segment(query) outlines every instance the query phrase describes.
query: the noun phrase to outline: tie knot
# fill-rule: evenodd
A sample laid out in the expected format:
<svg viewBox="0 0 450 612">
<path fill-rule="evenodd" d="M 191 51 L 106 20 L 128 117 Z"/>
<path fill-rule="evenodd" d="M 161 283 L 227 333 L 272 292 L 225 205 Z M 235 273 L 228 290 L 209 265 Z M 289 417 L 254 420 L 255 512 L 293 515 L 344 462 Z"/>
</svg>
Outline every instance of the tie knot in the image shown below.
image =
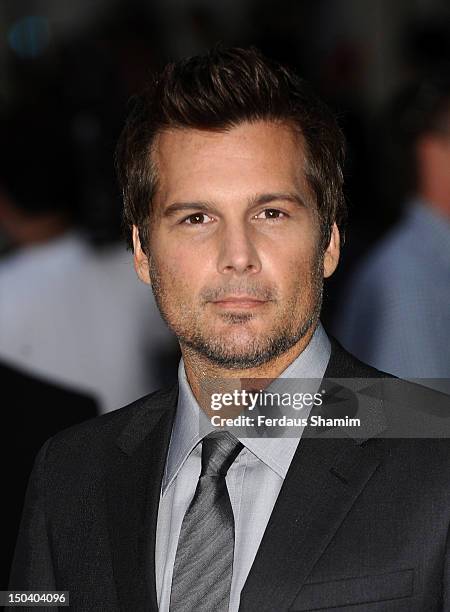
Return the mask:
<svg viewBox="0 0 450 612">
<path fill-rule="evenodd" d="M 204 438 L 202 444 L 202 465 L 201 476 L 218 476 L 220 475 L 225 476 L 228 470 L 244 446 L 231 434 L 226 432 L 213 432 Z"/>
</svg>

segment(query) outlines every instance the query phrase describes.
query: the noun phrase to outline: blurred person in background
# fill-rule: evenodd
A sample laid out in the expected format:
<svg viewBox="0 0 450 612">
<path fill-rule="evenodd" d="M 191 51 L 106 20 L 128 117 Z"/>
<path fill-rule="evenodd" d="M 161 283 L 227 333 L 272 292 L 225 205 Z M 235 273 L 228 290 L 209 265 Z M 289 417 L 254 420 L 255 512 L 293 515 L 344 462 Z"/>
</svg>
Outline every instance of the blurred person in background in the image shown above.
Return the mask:
<svg viewBox="0 0 450 612">
<path fill-rule="evenodd" d="M 371 365 L 405 378 L 450 378 L 450 80 L 447 72 L 422 78 L 406 87 L 395 99 L 390 112 L 389 128 L 392 140 L 393 168 L 399 175 L 394 179 L 403 186 L 409 196 L 402 219 L 375 247 L 351 278 L 340 304 L 333 331 L 346 348 Z M 429 381 L 429 385 L 440 385 L 439 381 Z"/>
<path fill-rule="evenodd" d="M 102 411 L 109 411 L 155 388 L 166 360 L 172 356 L 171 336 L 163 323 L 151 296 L 135 278 L 125 246 L 113 243 L 96 250 L 82 230 L 83 205 L 94 218 L 96 203 L 83 202 L 85 175 L 83 161 L 76 146 L 77 138 L 93 128 L 84 115 L 73 112 L 74 104 L 61 90 L 71 82 L 68 74 L 62 80 L 60 71 L 50 79 L 36 80 L 34 92 L 30 87 L 11 108 L 4 110 L 0 130 L 0 235 L 5 253 L 0 260 L 0 359 L 53 382 L 66 385 L 95 397 Z"/>
</svg>

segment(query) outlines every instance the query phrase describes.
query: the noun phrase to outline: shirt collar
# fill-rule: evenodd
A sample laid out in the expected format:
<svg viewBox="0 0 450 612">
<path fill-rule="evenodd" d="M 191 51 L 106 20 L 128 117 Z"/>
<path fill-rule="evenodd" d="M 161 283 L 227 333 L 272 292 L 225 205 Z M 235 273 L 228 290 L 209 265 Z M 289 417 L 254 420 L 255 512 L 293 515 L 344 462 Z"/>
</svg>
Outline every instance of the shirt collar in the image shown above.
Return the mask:
<svg viewBox="0 0 450 612">
<path fill-rule="evenodd" d="M 162 487 L 162 494 L 176 477 L 185 460 L 202 438 L 215 429 L 210 421 L 199 407 L 187 380 L 183 361 L 181 358 L 178 371 L 179 392 L 177 408 L 168 453 Z M 322 379 L 329 361 L 331 350 L 331 345 L 320 321 L 309 343 L 302 353 L 282 372 L 279 378 L 289 378 Z M 245 447 L 273 470 L 281 477 L 285 477 L 300 438 L 265 438 L 239 438 Z"/>
</svg>

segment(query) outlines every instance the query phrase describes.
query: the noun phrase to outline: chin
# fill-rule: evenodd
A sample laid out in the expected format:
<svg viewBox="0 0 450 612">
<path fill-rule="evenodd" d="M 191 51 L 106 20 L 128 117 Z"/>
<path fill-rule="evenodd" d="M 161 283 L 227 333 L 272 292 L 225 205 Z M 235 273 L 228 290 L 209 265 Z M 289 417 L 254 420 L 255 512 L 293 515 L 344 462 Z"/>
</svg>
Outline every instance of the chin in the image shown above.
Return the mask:
<svg viewBox="0 0 450 612">
<path fill-rule="evenodd" d="M 245 323 L 233 323 L 222 326 L 213 333 L 209 335 L 209 343 L 219 345 L 226 346 L 229 351 L 239 355 L 248 353 L 249 345 L 256 346 L 265 345 L 265 341 L 270 337 L 270 333 L 265 330 L 258 329 L 256 326 Z"/>
</svg>

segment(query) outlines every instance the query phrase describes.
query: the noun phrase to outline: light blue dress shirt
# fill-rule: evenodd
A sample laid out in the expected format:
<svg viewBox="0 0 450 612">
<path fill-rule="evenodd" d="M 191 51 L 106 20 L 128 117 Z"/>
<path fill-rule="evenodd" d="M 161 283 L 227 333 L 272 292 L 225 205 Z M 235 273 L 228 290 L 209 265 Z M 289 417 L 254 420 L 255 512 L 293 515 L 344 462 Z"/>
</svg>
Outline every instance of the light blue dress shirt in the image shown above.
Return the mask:
<svg viewBox="0 0 450 612">
<path fill-rule="evenodd" d="M 235 521 L 235 549 L 229 611 L 235 612 L 239 609 L 240 594 L 252 565 L 278 495 L 302 434 L 302 428 L 298 428 L 297 437 L 269 438 L 238 438 L 245 446 L 227 473 L 226 480 Z M 200 409 L 187 380 L 182 360 L 179 369 L 179 398 L 162 485 L 157 525 L 155 561 L 158 604 L 160 612 L 168 612 L 169 608 L 173 568 L 182 521 L 194 494 L 201 469 L 201 438 L 208 432 L 200 426 Z M 322 379 L 329 361 L 331 350 L 330 342 L 320 322 L 309 344 L 293 363 L 281 374 L 280 378 Z M 209 422 L 209 430 L 213 429 Z"/>
<path fill-rule="evenodd" d="M 450 221 L 441 216 L 420 200 L 411 203 L 403 220 L 390 232 L 361 265 L 351 280 L 341 305 L 333 331 L 335 335 L 345 348 L 362 360 L 377 368 L 406 379 L 450 379 Z M 424 380 L 423 384 L 440 387 L 438 382 Z"/>
</svg>

